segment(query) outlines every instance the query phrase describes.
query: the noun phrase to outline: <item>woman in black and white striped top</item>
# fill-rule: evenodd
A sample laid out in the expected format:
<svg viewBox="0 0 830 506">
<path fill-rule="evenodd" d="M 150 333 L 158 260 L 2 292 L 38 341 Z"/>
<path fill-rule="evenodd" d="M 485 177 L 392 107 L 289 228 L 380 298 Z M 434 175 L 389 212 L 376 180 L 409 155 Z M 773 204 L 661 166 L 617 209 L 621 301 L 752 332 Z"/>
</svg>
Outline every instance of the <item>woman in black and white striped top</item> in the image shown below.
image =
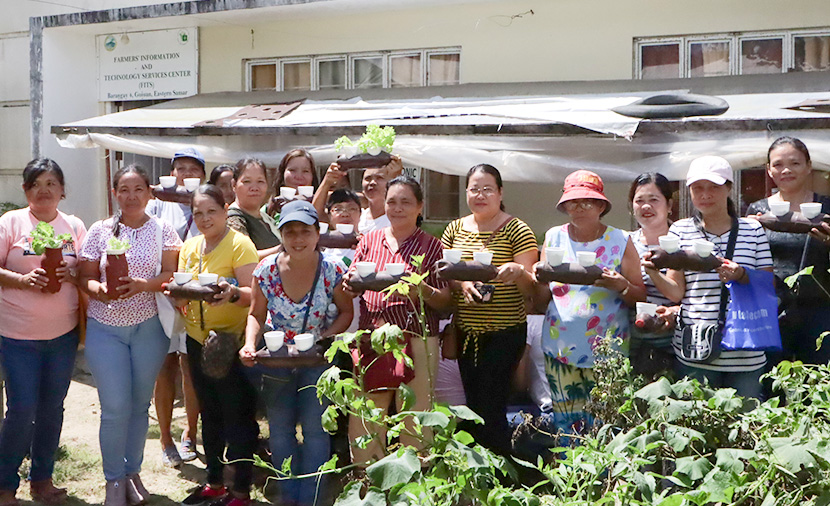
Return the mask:
<svg viewBox="0 0 830 506">
<path fill-rule="evenodd" d="M 657 287 L 670 299 L 681 303 L 684 325 L 716 323 L 718 318 L 722 284 L 731 281 L 748 282 L 747 269 L 772 270 L 772 260 L 765 232 L 757 221 L 737 217 L 739 228 L 732 260 L 724 259 L 721 267 L 711 272 L 669 271 L 664 275 L 652 275 Z M 732 186 L 732 167 L 721 157 L 705 156 L 692 161 L 686 181 L 701 227 L 697 227 L 694 218 L 679 220 L 672 225 L 669 232 L 680 237 L 680 248 L 690 248 L 696 239 L 705 239 L 715 244 L 714 255 L 725 258 L 732 223 L 736 216 L 729 196 Z M 712 387 L 731 387 L 737 389 L 739 395 L 758 398 L 762 394 L 759 379 L 766 362 L 764 351 L 722 351 L 718 358 L 707 364 L 684 360 L 680 354 L 681 331 L 677 328 L 674 339 L 678 375 L 691 377 L 701 380 L 707 379 Z M 655 269 L 646 256 L 643 265 L 651 274 Z"/>
</svg>

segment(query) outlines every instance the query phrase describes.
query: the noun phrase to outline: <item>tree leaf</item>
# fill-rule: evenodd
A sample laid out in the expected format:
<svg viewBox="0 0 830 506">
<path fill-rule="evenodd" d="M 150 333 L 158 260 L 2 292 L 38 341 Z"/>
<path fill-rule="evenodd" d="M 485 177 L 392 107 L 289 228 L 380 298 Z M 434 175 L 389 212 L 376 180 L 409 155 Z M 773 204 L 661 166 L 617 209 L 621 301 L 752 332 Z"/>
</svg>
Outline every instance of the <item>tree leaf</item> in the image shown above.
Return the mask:
<svg viewBox="0 0 830 506">
<path fill-rule="evenodd" d="M 456 417 L 463 420 L 469 420 L 479 424 L 483 424 L 484 422 L 482 418 L 471 409 L 466 406 L 462 405 L 456 405 L 454 406 L 448 406 L 449 412 Z"/>
<path fill-rule="evenodd" d="M 731 473 L 715 469 L 707 475 L 699 489 L 708 493 L 707 502 L 719 502 L 730 503 L 737 485 Z"/>
<path fill-rule="evenodd" d="M 361 490 L 361 482 L 350 482 L 345 488 L 336 501 L 334 506 L 386 506 L 386 500 L 384 494 L 378 489 L 373 487 L 368 490 L 365 497 L 361 498 L 360 494 Z"/>
<path fill-rule="evenodd" d="M 328 432 L 334 434 L 337 430 L 337 409 L 335 405 L 329 405 L 325 410 L 322 416 L 321 420 L 322 424 L 322 428 Z"/>
<path fill-rule="evenodd" d="M 424 411 L 426 412 L 417 412 L 413 413 L 415 417 L 419 421 L 421 425 L 429 427 L 435 427 L 446 428 L 450 421 L 449 417 L 441 412 Z"/>
<path fill-rule="evenodd" d="M 377 462 L 366 468 L 366 472 L 373 483 L 379 486 L 381 490 L 388 490 L 396 485 L 409 482 L 415 474 L 420 472 L 420 462 L 415 452 L 411 447 L 407 447 L 385 457 Z"/>
<path fill-rule="evenodd" d="M 712 468 L 712 464 L 706 458 L 689 456 L 676 459 L 676 473 L 684 474 L 693 480 L 699 480 L 705 477 Z"/>
<path fill-rule="evenodd" d="M 416 399 L 416 395 L 413 389 L 407 385 L 402 382 L 398 389 L 398 393 L 400 397 L 402 404 L 401 411 L 409 411 L 415 405 Z"/>
<path fill-rule="evenodd" d="M 729 448 L 723 448 L 716 450 L 716 466 L 725 471 L 730 471 L 738 474 L 743 473 L 745 466 L 741 459 L 747 460 L 755 458 L 756 454 L 755 450 L 749 450 Z"/>
<path fill-rule="evenodd" d="M 705 439 L 703 434 L 691 428 L 667 424 L 664 430 L 665 434 L 665 440 L 675 452 L 683 452 L 693 440 L 704 441 Z"/>
</svg>

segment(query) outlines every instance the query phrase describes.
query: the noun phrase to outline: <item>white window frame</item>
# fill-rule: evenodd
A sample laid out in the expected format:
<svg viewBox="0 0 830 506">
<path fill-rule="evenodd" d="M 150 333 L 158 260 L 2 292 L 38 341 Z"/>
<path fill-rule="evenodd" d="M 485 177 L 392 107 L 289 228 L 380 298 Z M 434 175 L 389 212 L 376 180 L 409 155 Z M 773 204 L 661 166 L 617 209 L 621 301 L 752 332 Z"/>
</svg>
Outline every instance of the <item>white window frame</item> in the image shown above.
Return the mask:
<svg viewBox="0 0 830 506">
<path fill-rule="evenodd" d="M 312 58 L 312 90 L 317 90 L 321 89 L 319 79 L 319 65 L 322 63 L 338 61 L 342 61 L 344 65 L 344 88 L 326 88 L 329 89 L 347 89 L 349 84 L 349 63 L 346 55 L 332 55 L 330 56 L 323 56 L 315 58 Z"/>
<path fill-rule="evenodd" d="M 635 79 L 642 79 L 642 67 L 641 48 L 646 46 L 661 45 L 676 43 L 680 43 L 680 57 L 681 77 L 690 77 L 691 61 L 691 54 L 690 47 L 691 43 L 710 42 L 730 42 L 730 75 L 742 75 L 741 43 L 746 40 L 782 38 L 782 74 L 794 70 L 795 60 L 795 37 L 814 36 L 830 36 L 830 27 L 819 28 L 780 30 L 752 31 L 729 33 L 697 34 L 650 37 L 635 37 L 633 43 L 633 65 L 632 74 Z"/>
<path fill-rule="evenodd" d="M 342 60 L 346 61 L 346 89 L 354 89 L 354 60 L 364 58 L 382 58 L 383 81 L 382 88 L 391 88 L 391 58 L 420 55 L 421 60 L 420 73 L 420 86 L 429 86 L 428 66 L 430 56 L 441 55 L 459 55 L 459 83 L 463 82 L 461 64 L 461 47 L 436 48 L 373 51 L 350 53 L 336 53 L 332 54 L 258 58 L 246 59 L 243 66 L 244 76 L 243 82 L 246 91 L 252 91 L 252 68 L 259 65 L 276 65 L 276 91 L 284 91 L 283 74 L 282 70 L 285 63 L 293 63 L 310 62 L 311 71 L 311 91 L 319 90 L 318 64 L 323 61 Z"/>
</svg>

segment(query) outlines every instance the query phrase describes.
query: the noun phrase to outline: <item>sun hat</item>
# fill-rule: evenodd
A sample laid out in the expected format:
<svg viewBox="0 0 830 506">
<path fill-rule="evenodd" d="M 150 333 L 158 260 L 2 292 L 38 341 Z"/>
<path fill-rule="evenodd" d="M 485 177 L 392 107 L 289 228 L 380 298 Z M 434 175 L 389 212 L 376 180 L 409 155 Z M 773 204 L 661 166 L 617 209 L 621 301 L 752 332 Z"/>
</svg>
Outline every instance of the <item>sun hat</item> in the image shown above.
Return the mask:
<svg viewBox="0 0 830 506">
<path fill-rule="evenodd" d="M 602 217 L 609 212 L 611 208 L 611 203 L 604 194 L 604 186 L 601 178 L 593 172 L 586 170 L 577 170 L 567 176 L 564 182 L 563 194 L 556 206 L 559 211 L 564 211 L 562 205 L 567 201 L 579 199 L 591 199 L 600 200 L 606 203 L 606 207 L 602 214 Z"/>
<path fill-rule="evenodd" d="M 290 222 L 298 221 L 307 225 L 313 225 L 318 223 L 318 214 L 312 204 L 304 200 L 296 200 L 284 205 L 281 211 L 278 226 L 280 229 L 285 225 Z"/>
<path fill-rule="evenodd" d="M 715 184 L 720 185 L 733 181 L 733 171 L 731 166 L 728 161 L 721 157 L 717 156 L 702 156 L 692 161 L 689 167 L 686 179 L 686 186 L 689 186 L 695 182 L 702 180 L 708 180 Z"/>
<path fill-rule="evenodd" d="M 183 149 L 176 152 L 171 160 L 171 164 L 175 162 L 176 159 L 183 158 L 191 158 L 197 160 L 201 164 L 204 170 L 205 164 L 204 158 L 200 152 L 194 148 L 189 147 Z"/>
</svg>

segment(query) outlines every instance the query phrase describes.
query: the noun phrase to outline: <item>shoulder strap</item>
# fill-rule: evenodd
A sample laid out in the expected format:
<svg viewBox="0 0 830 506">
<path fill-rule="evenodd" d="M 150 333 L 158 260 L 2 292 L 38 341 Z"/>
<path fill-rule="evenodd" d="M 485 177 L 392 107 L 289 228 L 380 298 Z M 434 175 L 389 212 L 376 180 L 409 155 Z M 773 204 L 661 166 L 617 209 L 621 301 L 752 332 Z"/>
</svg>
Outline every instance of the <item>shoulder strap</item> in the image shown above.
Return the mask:
<svg viewBox="0 0 830 506">
<path fill-rule="evenodd" d="M 313 299 L 322 269 L 323 259 L 322 253 L 318 253 L 318 264 L 313 283 L 310 291 L 308 295 L 308 298 L 306 306 L 306 310 L 303 322 L 302 327 L 301 333 L 305 333 L 309 316 L 310 310 L 313 303 Z"/>
<path fill-rule="evenodd" d="M 734 255 L 739 229 L 739 223 L 738 218 L 733 216 L 732 219 L 732 224 L 729 235 L 725 257 L 731 260 Z M 729 301 L 729 291 L 725 284 L 721 283 L 721 287 L 720 302 L 718 316 L 718 324 L 721 329 L 724 327 L 726 318 L 726 311 Z M 701 222 L 699 216 L 695 215 L 693 218 L 693 222 L 698 231 L 707 238 L 709 237 L 704 230 Z"/>
<path fill-rule="evenodd" d="M 486 249 L 489 244 L 502 229 L 505 226 L 514 218 L 512 215 L 508 215 L 508 217 L 496 228 L 482 245 L 482 250 Z"/>
</svg>

